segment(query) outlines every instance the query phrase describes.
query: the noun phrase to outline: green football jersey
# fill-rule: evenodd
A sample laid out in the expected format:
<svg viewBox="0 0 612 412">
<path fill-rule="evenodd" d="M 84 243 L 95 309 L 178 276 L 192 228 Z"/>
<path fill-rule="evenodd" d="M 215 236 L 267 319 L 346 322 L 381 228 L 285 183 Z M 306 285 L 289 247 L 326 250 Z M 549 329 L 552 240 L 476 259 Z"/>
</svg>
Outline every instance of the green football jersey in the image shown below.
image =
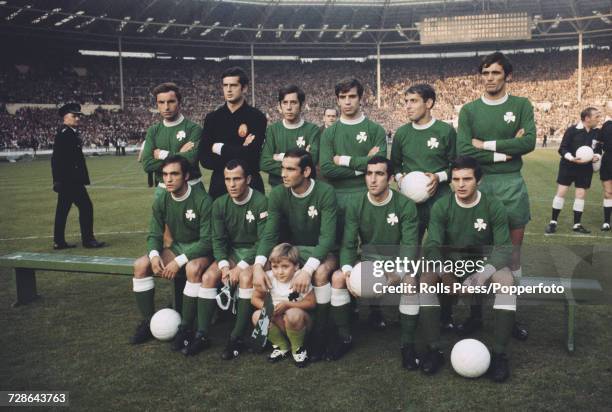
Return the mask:
<svg viewBox="0 0 612 412">
<path fill-rule="evenodd" d="M 475 158 L 481 163 L 484 174 L 508 173 L 520 171 L 522 164 L 522 156 L 534 150 L 535 146 L 536 136 L 533 107 L 527 98 L 508 95 L 506 99 L 496 102 L 492 102 L 483 97 L 464 105 L 460 111 L 457 134 L 457 155 L 467 155 Z M 476 149 L 472 144 L 473 137 L 488 143 L 486 149 Z M 520 128 L 524 130 L 524 135 L 520 137 L 515 137 Z M 511 155 L 512 159 L 505 162 L 505 155 Z"/>
<path fill-rule="evenodd" d="M 149 234 L 147 240 L 148 250 L 161 252 L 163 245 L 164 226 L 168 226 L 173 242 L 170 249 L 177 255 L 185 254 L 188 260 L 212 255 L 211 228 L 211 222 L 212 202 L 209 195 L 201 190 L 194 190 L 188 185 L 187 192 L 179 199 L 175 198 L 168 192 L 155 198 L 152 208 L 153 212 L 150 224 Z"/>
<path fill-rule="evenodd" d="M 278 244 L 281 224 L 286 225 L 291 243 L 296 246 L 315 246 L 312 256 L 320 261 L 324 260 L 335 247 L 335 238 L 337 205 L 334 191 L 332 187 L 326 183 L 311 179 L 309 188 L 304 194 L 298 195 L 291 190 L 282 186 L 277 186 L 271 191 L 268 201 L 268 218 L 264 232 L 258 248 L 257 255 L 268 257 L 273 247 Z"/>
<path fill-rule="evenodd" d="M 320 130 L 317 125 L 302 120 L 295 126 L 285 124 L 283 120 L 268 126 L 260 160 L 260 170 L 269 173 L 269 181 L 272 187 L 282 183 L 281 174 L 281 164 L 282 160 L 275 160 L 273 155 L 284 155 L 288 150 L 296 148 L 301 148 L 310 152 L 312 156 L 314 164 L 318 164 L 319 152 L 319 144 Z"/>
<path fill-rule="evenodd" d="M 363 117 L 355 123 L 341 119 L 325 130 L 321 137 L 319 161 L 321 173 L 334 188 L 341 189 L 365 188 L 365 183 L 363 175 L 367 169 L 367 163 L 372 156 L 368 156 L 369 151 L 376 146 L 380 149 L 376 155 L 387 157 L 387 147 L 385 133 L 383 127 L 369 119 Z M 350 157 L 346 165 L 336 165 L 333 160 L 335 155 Z"/>
<path fill-rule="evenodd" d="M 426 254 L 429 259 L 436 259 L 447 258 L 453 260 L 472 260 L 487 257 L 486 263 L 500 269 L 508 265 L 511 259 L 512 245 L 510 238 L 508 220 L 505 208 L 501 202 L 492 196 L 478 192 L 478 197 L 474 204 L 468 206 L 459 204 L 454 193 L 450 194 L 439 199 L 432 208 L 425 248 Z"/>
<path fill-rule="evenodd" d="M 142 153 L 142 163 L 145 172 L 149 173 L 154 172 L 158 181 L 162 183 L 161 167 L 164 159 L 154 159 L 153 152 L 156 148 L 168 152 L 166 156 L 178 155 L 187 159 L 191 165 L 190 170 L 190 180 L 201 178 L 201 173 L 197 161 L 198 148 L 202 132 L 202 128 L 195 123 L 181 116 L 176 122 L 170 123 L 170 126 L 166 126 L 167 122 L 160 122 L 153 125 L 147 130 L 144 146 Z M 181 146 L 190 141 L 194 143 L 194 147 L 190 150 L 184 153 L 180 153 Z"/>
<path fill-rule="evenodd" d="M 233 249 L 244 249 L 241 257 L 247 264 L 253 264 L 259 241 L 263 234 L 267 217 L 267 199 L 263 194 L 256 190 L 249 188 L 249 196 L 239 204 L 227 194 L 220 197 L 214 201 L 212 209 L 212 219 L 213 233 L 212 237 L 214 257 L 217 261 L 228 260 Z"/>
<path fill-rule="evenodd" d="M 352 266 L 358 260 L 357 250 L 359 245 L 382 246 L 390 246 L 389 251 L 393 250 L 391 246 L 403 245 L 401 256 L 414 259 L 418 242 L 417 225 L 417 213 L 415 203 L 393 190 L 389 190 L 389 197 L 381 203 L 376 203 L 371 200 L 369 193 L 355 195 L 348 204 L 346 212 L 344 232 L 340 254 L 340 266 Z"/>
</svg>

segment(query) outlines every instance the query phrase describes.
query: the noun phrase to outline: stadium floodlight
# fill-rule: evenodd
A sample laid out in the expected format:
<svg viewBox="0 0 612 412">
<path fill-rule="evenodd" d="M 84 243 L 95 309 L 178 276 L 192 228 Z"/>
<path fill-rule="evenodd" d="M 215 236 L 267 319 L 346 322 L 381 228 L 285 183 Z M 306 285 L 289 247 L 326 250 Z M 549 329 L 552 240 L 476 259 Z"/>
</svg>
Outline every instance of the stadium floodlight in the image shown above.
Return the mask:
<svg viewBox="0 0 612 412">
<path fill-rule="evenodd" d="M 282 24 L 279 24 L 276 32 L 275 37 L 279 40 L 282 35 L 282 33 L 284 28 L 284 24 L 280 23 Z"/>
<path fill-rule="evenodd" d="M 611 24 L 611 20 L 606 16 L 601 13 L 601 12 L 597 10 L 593 10 L 592 13 L 601 19 L 604 23 L 609 24 Z"/>
<path fill-rule="evenodd" d="M 258 27 L 258 30 L 255 36 L 256 39 L 261 39 L 263 34 L 263 26 L 262 24 L 258 24 L 257 29 Z"/>
<path fill-rule="evenodd" d="M 230 28 L 225 30 L 221 35 L 222 38 L 226 37 L 227 35 L 233 31 L 238 28 L 242 25 L 241 23 L 237 23 Z"/>
<path fill-rule="evenodd" d="M 318 38 L 321 39 L 325 33 L 328 28 L 329 28 L 329 24 L 324 24 L 321 29 L 321 30 L 318 35 Z"/>
<path fill-rule="evenodd" d="M 301 24 L 298 28 L 294 36 L 295 39 L 299 39 L 305 27 L 305 24 Z"/>
<path fill-rule="evenodd" d="M 167 24 L 163 26 L 159 29 L 157 33 L 159 34 L 163 34 L 170 26 L 171 25 L 176 22 L 176 19 L 170 19 Z"/>
<path fill-rule="evenodd" d="M 57 28 L 58 27 L 64 24 L 69 22 L 75 18 L 85 13 L 83 12 L 85 11 L 80 10 L 82 11 L 78 11 L 74 14 L 70 15 L 59 21 L 54 24 Z"/>
<path fill-rule="evenodd" d="M 36 24 L 40 23 L 45 20 L 52 15 L 62 10 L 60 9 L 62 8 L 56 8 L 51 11 L 47 12 L 41 16 L 31 21 L 32 24 Z"/>
<path fill-rule="evenodd" d="M 25 9 L 29 9 L 33 6 L 29 5 L 23 6 L 25 7 L 20 8 L 5 18 L 6 22 L 7 21 L 13 20 L 16 17 Z"/>
<path fill-rule="evenodd" d="M 557 14 L 553 23 L 549 28 L 556 29 L 558 28 L 560 24 L 562 19 L 560 15 L 561 14 Z"/>
<path fill-rule="evenodd" d="M 200 22 L 200 20 L 194 20 L 194 21 L 191 26 L 187 27 L 179 34 L 184 35 L 186 35 L 187 34 L 195 28 Z"/>
<path fill-rule="evenodd" d="M 75 26 L 76 29 L 81 29 L 91 24 L 98 19 L 102 19 L 107 16 L 107 14 L 103 14 L 97 17 L 93 17 L 90 19 L 86 21 Z"/>
<path fill-rule="evenodd" d="M 129 16 L 125 16 L 120 24 L 120 25 L 117 30 L 117 31 L 121 32 L 123 31 L 125 27 L 131 19 L 131 17 Z"/>
<path fill-rule="evenodd" d="M 401 37 L 408 38 L 406 34 L 404 32 L 402 27 L 398 22 L 395 27 L 397 32 Z"/>
<path fill-rule="evenodd" d="M 151 17 L 148 17 L 145 21 L 137 30 L 138 33 L 142 33 L 146 28 L 149 24 L 151 22 L 155 19 Z"/>
<path fill-rule="evenodd" d="M 369 27 L 369 25 L 368 24 L 364 24 L 366 25 L 362 26 L 360 30 L 353 35 L 353 39 L 358 39 Z"/>
<path fill-rule="evenodd" d="M 344 34 L 346 29 L 348 26 L 349 25 L 346 24 L 342 25 L 341 30 L 336 33 L 335 38 L 340 38 Z"/>
<path fill-rule="evenodd" d="M 200 33 L 200 36 L 205 36 L 207 35 L 213 30 L 220 25 L 220 22 L 218 21 L 216 21 L 213 25 L 207 28 L 207 29 Z"/>
</svg>

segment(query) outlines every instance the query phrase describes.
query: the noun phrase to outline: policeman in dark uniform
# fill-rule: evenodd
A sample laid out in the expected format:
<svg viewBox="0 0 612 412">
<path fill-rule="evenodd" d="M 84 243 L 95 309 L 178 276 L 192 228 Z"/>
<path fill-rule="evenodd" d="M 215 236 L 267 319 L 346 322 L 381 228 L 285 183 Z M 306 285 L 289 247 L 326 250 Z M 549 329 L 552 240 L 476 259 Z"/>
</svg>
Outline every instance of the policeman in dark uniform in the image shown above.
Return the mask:
<svg viewBox="0 0 612 412">
<path fill-rule="evenodd" d="M 56 209 L 54 231 L 54 249 L 58 250 L 75 247 L 77 245 L 65 243 L 65 228 L 68 214 L 73 202 L 78 208 L 82 242 L 85 248 L 99 248 L 104 246 L 105 242 L 99 242 L 95 239 L 93 231 L 93 206 L 85 186 L 90 184 L 88 172 L 82 150 L 82 142 L 76 130 L 79 124 L 81 114 L 81 106 L 76 103 L 67 103 L 59 109 L 59 115 L 63 120 L 63 124 L 59 129 L 54 141 L 51 161 L 53 181 L 53 190 L 58 193 L 58 200 Z"/>
<path fill-rule="evenodd" d="M 604 194 L 603 205 L 604 217 L 604 221 L 601 227 L 602 231 L 611 231 L 612 201 L 612 100 L 606 104 L 607 115 L 601 128 L 598 138 L 598 147 L 600 154 L 603 150 L 599 172 Z"/>
<path fill-rule="evenodd" d="M 588 107 L 581 112 L 581 122 L 568 128 L 565 133 L 559 148 L 559 153 L 561 157 L 557 179 L 558 187 L 552 205 L 552 217 L 544 232 L 549 234 L 556 233 L 558 217 L 564 204 L 565 196 L 573 182 L 575 186 L 575 198 L 573 207 L 574 219 L 573 231 L 582 234 L 591 233 L 581 223 L 581 219 L 584 208 L 586 193 L 590 187 L 593 173 L 593 163 L 599 161 L 600 155 L 594 154 L 593 159 L 586 160 L 576 156 L 576 150 L 582 146 L 593 147 L 599 131 L 595 128 L 599 123 L 601 114 L 596 108 Z"/>
<path fill-rule="evenodd" d="M 245 98 L 248 88 L 248 78 L 244 70 L 239 67 L 233 67 L 223 71 L 222 80 L 225 103 L 205 117 L 198 157 L 202 167 L 213 170 L 210 183 L 209 194 L 215 199 L 227 192 L 224 180 L 224 169 L 227 162 L 233 159 L 242 159 L 247 163 L 252 180 L 250 186 L 264 194 L 264 185 L 259 170 L 259 164 L 267 123 L 266 117 L 261 111 L 247 104 Z"/>
</svg>

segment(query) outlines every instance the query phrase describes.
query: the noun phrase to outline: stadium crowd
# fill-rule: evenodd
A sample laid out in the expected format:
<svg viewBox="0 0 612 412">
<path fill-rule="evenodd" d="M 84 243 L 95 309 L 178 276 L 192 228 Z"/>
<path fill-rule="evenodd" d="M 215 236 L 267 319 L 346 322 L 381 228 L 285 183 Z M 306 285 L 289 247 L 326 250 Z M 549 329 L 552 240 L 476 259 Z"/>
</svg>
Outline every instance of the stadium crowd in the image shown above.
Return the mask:
<svg viewBox="0 0 612 412">
<path fill-rule="evenodd" d="M 403 60 L 382 61 L 381 107 L 377 109 L 375 63 L 333 62 L 298 63 L 294 62 L 255 62 L 256 106 L 273 121 L 279 120 L 276 93 L 280 85 L 296 83 L 308 93 L 304 112 L 306 120 L 320 124 L 324 107 L 336 107 L 332 87 L 339 78 L 350 76 L 362 79 L 366 87 L 364 112 L 391 133 L 407 121 L 404 108 L 403 93 L 412 84 L 424 82 L 433 84 L 439 97 L 432 113 L 438 118 L 455 124 L 461 105 L 479 96 L 478 75 L 473 71 L 475 58 Z M 120 105 L 118 66 L 116 59 L 76 56 L 71 59 L 64 57 L 23 62 L 16 59 L 1 63 L 0 86 L 0 150 L 32 147 L 49 148 L 59 122 L 55 109 L 20 108 L 14 115 L 7 113 L 5 105 L 12 103 L 61 104 L 71 100 L 81 103 Z M 184 92 L 183 113 L 200 124 L 206 114 L 224 101 L 217 83 L 221 71 L 237 62 L 221 63 L 181 60 L 124 59 L 125 110 L 97 110 L 82 123 L 81 134 L 88 146 L 104 147 L 107 141 L 112 146 L 119 138 L 134 144 L 143 139 L 148 126 L 158 118 L 151 111 L 155 104 L 149 90 L 163 81 L 174 81 Z M 511 94 L 528 97 L 534 103 L 539 140 L 545 135 L 559 139 L 566 127 L 578 121 L 576 51 L 511 55 L 518 68 L 529 68 L 517 71 L 510 86 Z M 609 50 L 586 50 L 584 56 L 582 107 L 589 105 L 601 106 L 612 97 L 612 63 Z"/>
</svg>

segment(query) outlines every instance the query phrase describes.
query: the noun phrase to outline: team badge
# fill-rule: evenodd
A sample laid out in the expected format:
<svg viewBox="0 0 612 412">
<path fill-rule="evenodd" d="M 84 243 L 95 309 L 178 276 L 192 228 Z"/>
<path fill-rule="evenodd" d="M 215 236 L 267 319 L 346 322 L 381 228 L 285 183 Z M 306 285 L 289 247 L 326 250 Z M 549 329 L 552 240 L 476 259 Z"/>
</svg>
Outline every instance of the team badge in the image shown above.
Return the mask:
<svg viewBox="0 0 612 412">
<path fill-rule="evenodd" d="M 390 213 L 387 218 L 387 223 L 393 226 L 399 222 L 399 220 L 396 214 L 394 213 Z"/>
<path fill-rule="evenodd" d="M 241 138 L 245 138 L 248 134 L 248 126 L 244 123 L 243 123 L 239 126 L 238 130 L 238 134 Z"/>
<path fill-rule="evenodd" d="M 255 218 L 251 210 L 248 210 L 246 214 L 246 220 L 250 223 L 255 220 Z"/>
<path fill-rule="evenodd" d="M 366 141 L 367 139 L 367 133 L 365 132 L 359 132 L 358 136 L 357 134 L 356 136 L 356 140 L 360 143 L 362 143 Z"/>
<path fill-rule="evenodd" d="M 504 116 L 504 121 L 509 124 L 509 123 L 514 122 L 515 122 L 516 118 L 513 112 L 506 112 Z"/>
<path fill-rule="evenodd" d="M 184 130 L 181 130 L 177 132 L 176 136 L 177 140 L 182 141 L 186 136 L 186 134 Z"/>
<path fill-rule="evenodd" d="M 477 231 L 481 231 L 486 229 L 487 225 L 487 223 L 485 223 L 483 219 L 479 218 L 477 218 L 475 224 L 474 222 L 474 227 Z"/>
<path fill-rule="evenodd" d="M 192 209 L 188 209 L 185 214 L 186 219 L 190 221 L 194 220 L 196 218 L 196 214 L 194 213 Z"/>
<path fill-rule="evenodd" d="M 301 136 L 297 138 L 296 143 L 299 148 L 305 147 L 306 143 L 303 136 Z"/>
<path fill-rule="evenodd" d="M 310 205 L 308 211 L 308 216 L 313 219 L 317 216 L 318 216 L 318 212 L 314 205 Z"/>
<path fill-rule="evenodd" d="M 439 143 L 437 139 L 438 138 L 432 137 L 427 141 L 427 145 L 429 149 L 439 148 Z"/>
</svg>

